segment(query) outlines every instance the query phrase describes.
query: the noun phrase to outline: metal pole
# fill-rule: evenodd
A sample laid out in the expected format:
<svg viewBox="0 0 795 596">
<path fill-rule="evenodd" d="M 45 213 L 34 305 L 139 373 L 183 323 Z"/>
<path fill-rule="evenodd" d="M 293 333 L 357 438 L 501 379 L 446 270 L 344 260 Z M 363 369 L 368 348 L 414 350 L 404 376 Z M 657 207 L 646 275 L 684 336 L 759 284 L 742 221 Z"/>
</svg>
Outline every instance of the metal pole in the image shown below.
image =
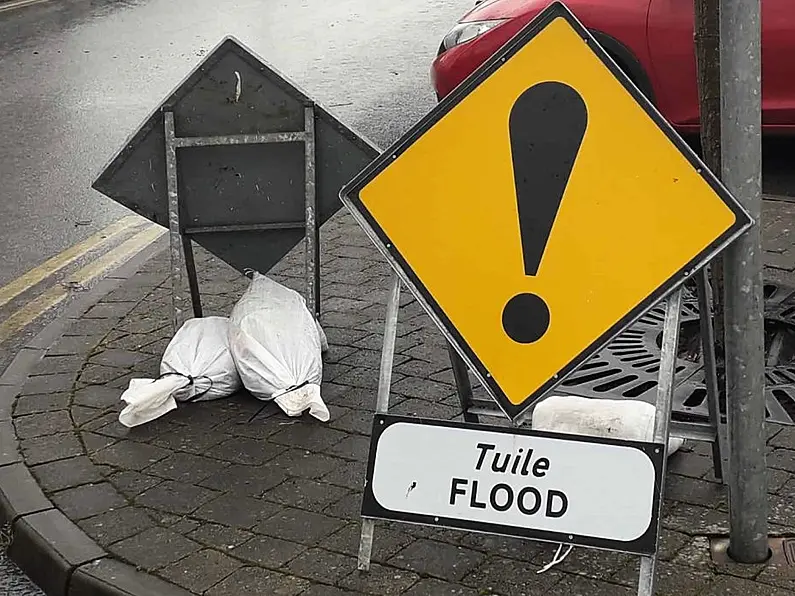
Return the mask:
<svg viewBox="0 0 795 596">
<path fill-rule="evenodd" d="M 165 111 L 164 116 L 166 165 L 168 201 L 169 232 L 170 238 L 170 261 L 171 269 L 170 273 L 172 290 L 172 325 L 175 333 L 185 321 L 184 306 L 185 302 L 183 277 L 184 263 L 184 256 L 182 250 L 182 239 L 180 231 L 180 217 L 178 186 L 175 128 L 173 111 Z"/>
<path fill-rule="evenodd" d="M 653 442 L 662 444 L 667 454 L 670 432 L 670 420 L 675 382 L 682 302 L 682 288 L 675 291 L 667 300 L 663 331 L 657 393 L 655 407 L 655 419 L 653 435 Z M 641 562 L 637 596 L 654 596 L 654 591 L 657 554 L 642 557 Z M 661 471 L 660 494 L 660 507 L 662 507 L 664 492 L 667 457 L 664 457 Z M 656 540 L 659 540 L 659 516 L 655 533 Z"/>
<path fill-rule="evenodd" d="M 397 274 L 393 274 L 393 282 L 387 307 L 384 333 L 376 407 L 376 413 L 387 413 L 390 395 L 399 307 L 401 286 L 400 278 Z M 359 571 L 369 571 L 374 534 L 374 519 L 363 519 L 362 524 L 357 566 Z"/>
<path fill-rule="evenodd" d="M 729 555 L 737 561 L 744 563 L 761 563 L 768 557 L 768 510 L 765 450 L 764 357 L 764 332 L 761 234 L 759 223 L 761 214 L 761 53 L 760 0 L 724 0 L 720 7 L 722 119 L 722 181 L 758 223 L 727 249 L 725 263 L 726 323 L 726 371 L 729 454 L 729 514 L 730 528 Z"/>
</svg>

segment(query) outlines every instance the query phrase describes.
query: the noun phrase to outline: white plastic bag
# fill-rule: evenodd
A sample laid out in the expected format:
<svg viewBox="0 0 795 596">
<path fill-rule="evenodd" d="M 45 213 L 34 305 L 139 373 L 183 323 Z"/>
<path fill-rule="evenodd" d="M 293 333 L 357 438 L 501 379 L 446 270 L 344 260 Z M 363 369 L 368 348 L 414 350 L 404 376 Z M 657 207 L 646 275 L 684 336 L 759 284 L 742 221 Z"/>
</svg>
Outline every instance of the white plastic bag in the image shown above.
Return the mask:
<svg viewBox="0 0 795 596">
<path fill-rule="evenodd" d="M 535 407 L 532 416 L 532 429 L 589 436 L 608 437 L 647 442 L 653 441 L 655 407 L 648 403 L 637 400 L 592 399 L 578 396 L 557 396 L 553 395 L 544 400 Z M 669 456 L 680 448 L 684 443 L 683 439 L 670 438 L 667 451 Z"/>
<path fill-rule="evenodd" d="M 127 404 L 119 416 L 119 421 L 127 427 L 133 427 L 153 420 L 176 408 L 178 402 L 201 401 L 217 399 L 233 395 L 242 385 L 229 349 L 229 319 L 221 317 L 207 317 L 187 320 L 169 343 L 162 358 L 160 368 L 162 376 L 158 379 L 131 379 L 127 390 L 120 397 Z"/>
<path fill-rule="evenodd" d="M 320 327 L 306 306 L 304 298 L 298 293 L 255 271 L 249 287 L 233 309 L 230 318 L 230 349 L 244 386 L 258 399 L 273 400 L 290 416 L 297 416 L 308 409 L 311 415 L 324 422 L 329 420 L 330 414 L 320 395 L 320 385 L 322 377 L 322 340 Z"/>
</svg>

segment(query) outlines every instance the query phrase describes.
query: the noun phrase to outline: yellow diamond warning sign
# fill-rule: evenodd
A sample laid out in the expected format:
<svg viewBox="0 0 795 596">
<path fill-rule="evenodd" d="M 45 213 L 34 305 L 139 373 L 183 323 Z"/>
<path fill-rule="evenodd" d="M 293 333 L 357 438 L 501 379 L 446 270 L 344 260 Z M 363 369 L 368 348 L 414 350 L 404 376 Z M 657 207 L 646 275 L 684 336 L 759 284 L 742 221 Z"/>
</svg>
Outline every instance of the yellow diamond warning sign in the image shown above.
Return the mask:
<svg viewBox="0 0 795 596">
<path fill-rule="evenodd" d="M 750 226 L 750 218 L 561 3 L 554 3 L 340 192 L 344 201 L 508 415 L 516 417 Z"/>
</svg>

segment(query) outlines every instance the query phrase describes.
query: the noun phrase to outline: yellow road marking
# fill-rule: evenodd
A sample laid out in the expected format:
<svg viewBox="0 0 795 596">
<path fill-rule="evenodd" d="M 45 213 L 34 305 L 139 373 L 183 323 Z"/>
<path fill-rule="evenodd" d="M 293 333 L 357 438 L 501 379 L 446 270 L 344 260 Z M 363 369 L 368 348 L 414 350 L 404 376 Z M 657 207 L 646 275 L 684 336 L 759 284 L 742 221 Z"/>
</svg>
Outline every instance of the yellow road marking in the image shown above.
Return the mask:
<svg viewBox="0 0 795 596">
<path fill-rule="evenodd" d="M 50 288 L 38 297 L 14 313 L 7 319 L 0 324 L 0 343 L 4 342 L 45 313 L 65 300 L 70 294 L 73 288 L 86 286 L 92 281 L 110 270 L 119 266 L 131 258 L 165 233 L 165 229 L 153 225 L 143 230 L 88 265 L 77 271 L 62 283 Z"/>
<path fill-rule="evenodd" d="M 49 276 L 70 264 L 92 250 L 96 249 L 144 220 L 137 216 L 126 216 L 48 260 L 24 274 L 0 289 L 0 308 L 16 297 L 42 281 Z"/>
<path fill-rule="evenodd" d="M 14 0 L 14 1 L 3 3 L 0 7 L 0 12 L 2 12 L 24 7 L 49 1 L 50 0 Z"/>
</svg>

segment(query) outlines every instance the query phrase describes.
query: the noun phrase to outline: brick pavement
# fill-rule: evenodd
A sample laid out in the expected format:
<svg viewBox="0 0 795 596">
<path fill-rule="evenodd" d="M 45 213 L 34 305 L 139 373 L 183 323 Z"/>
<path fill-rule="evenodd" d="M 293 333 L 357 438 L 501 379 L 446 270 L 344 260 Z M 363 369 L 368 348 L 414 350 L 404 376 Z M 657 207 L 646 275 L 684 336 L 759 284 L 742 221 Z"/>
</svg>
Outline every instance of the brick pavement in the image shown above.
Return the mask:
<svg viewBox="0 0 795 596">
<path fill-rule="evenodd" d="M 13 428 L 2 421 L 0 453 L 9 454 L 8 433 L 16 432 L 22 461 L 0 461 L 0 484 L 30 471 L 41 490 L 13 528 L 19 533 L 22 522 L 46 535 L 61 512 L 87 535 L 66 556 L 65 576 L 50 572 L 53 594 L 70 580 L 74 595 L 105 594 L 96 585 L 123 574 L 115 559 L 164 580 L 125 593 L 186 593 L 218 596 L 251 594 L 321 596 L 359 594 L 425 596 L 507 594 L 617 596 L 633 594 L 638 558 L 577 548 L 562 564 L 543 574 L 534 573 L 551 558 L 554 546 L 491 536 L 377 522 L 372 572 L 364 576 L 356 571 L 360 500 L 378 372 L 382 327 L 390 276 L 387 266 L 347 215 L 338 215 L 322 229 L 323 324 L 331 346 L 324 364 L 323 395 L 332 414 L 330 423 L 286 418 L 277 408 L 242 393 L 226 400 L 187 405 L 148 425 L 127 430 L 118 423 L 119 397 L 130 378 L 157 376 L 160 355 L 171 337 L 167 253 L 160 254 L 72 323 L 35 366 L 13 402 Z M 795 567 L 716 565 L 709 558 L 709 536 L 726 532 L 726 491 L 712 476 L 708 447 L 696 444 L 671 458 L 662 532 L 658 593 L 681 596 L 753 595 L 795 595 Z M 460 414 L 444 342 L 416 302 L 404 293 L 400 311 L 391 412 L 454 419 Z M 770 427 L 768 449 L 771 530 L 779 534 L 795 534 L 795 428 Z M 198 264 L 206 314 L 228 314 L 248 280 L 202 252 Z M 765 237 L 771 277 L 786 281 L 795 264 L 789 227 L 795 208 L 786 202 L 766 205 Z M 302 290 L 303 254 L 295 250 L 270 273 L 284 284 Z M 44 565 L 24 559 L 22 539 L 15 536 L 17 553 L 34 573 Z M 68 578 L 72 568 L 83 563 L 82 572 Z"/>
</svg>

